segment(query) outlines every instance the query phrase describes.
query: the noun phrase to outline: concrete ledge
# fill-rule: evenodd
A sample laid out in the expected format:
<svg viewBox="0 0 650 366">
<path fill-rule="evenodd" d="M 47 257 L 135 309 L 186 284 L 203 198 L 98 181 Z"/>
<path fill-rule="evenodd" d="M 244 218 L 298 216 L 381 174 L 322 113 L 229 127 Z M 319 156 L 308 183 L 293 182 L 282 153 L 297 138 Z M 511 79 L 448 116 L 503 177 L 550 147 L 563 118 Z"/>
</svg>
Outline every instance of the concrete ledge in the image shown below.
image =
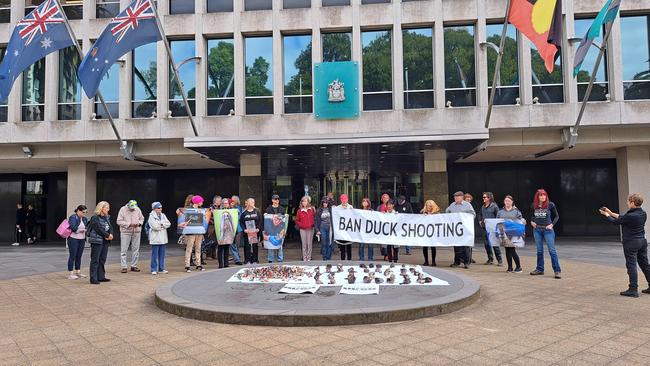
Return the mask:
<svg viewBox="0 0 650 366">
<path fill-rule="evenodd" d="M 204 272 L 165 284 L 157 288 L 155 295 L 155 303 L 161 309 L 173 314 L 183 317 L 220 323 L 273 326 L 325 326 L 382 323 L 412 320 L 449 313 L 474 303 L 480 296 L 480 285 L 469 277 L 436 268 L 423 268 L 428 273 L 449 282 L 450 286 L 381 286 L 379 295 L 356 296 L 352 295 L 339 295 L 340 286 L 332 287 L 321 287 L 316 294 L 295 295 L 278 293 L 284 284 L 252 284 L 226 283 L 227 279 L 242 267 L 231 268 Z M 311 265 L 323 264 L 327 262 L 310 262 Z M 287 264 L 307 264 L 302 262 L 292 262 Z"/>
</svg>

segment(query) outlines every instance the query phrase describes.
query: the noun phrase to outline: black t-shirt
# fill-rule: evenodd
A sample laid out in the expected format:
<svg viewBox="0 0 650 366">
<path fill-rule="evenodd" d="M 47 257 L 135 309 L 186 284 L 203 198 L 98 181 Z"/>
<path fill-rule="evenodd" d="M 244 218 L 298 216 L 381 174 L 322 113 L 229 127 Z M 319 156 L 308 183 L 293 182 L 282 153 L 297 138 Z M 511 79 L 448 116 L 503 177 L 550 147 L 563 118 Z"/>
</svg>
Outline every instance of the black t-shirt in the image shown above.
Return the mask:
<svg viewBox="0 0 650 366">
<path fill-rule="evenodd" d="M 263 231 L 263 219 L 261 213 L 256 209 L 252 210 L 254 211 L 250 211 L 244 210 L 240 215 L 240 225 L 242 230 L 246 230 L 247 226 L 246 222 L 253 222 L 256 229 L 259 229 L 259 233 Z"/>
<path fill-rule="evenodd" d="M 280 205 L 276 206 L 278 207 L 274 207 L 271 205 L 269 205 L 266 210 L 266 213 L 269 214 L 284 214 L 285 212 L 284 208 Z"/>
</svg>

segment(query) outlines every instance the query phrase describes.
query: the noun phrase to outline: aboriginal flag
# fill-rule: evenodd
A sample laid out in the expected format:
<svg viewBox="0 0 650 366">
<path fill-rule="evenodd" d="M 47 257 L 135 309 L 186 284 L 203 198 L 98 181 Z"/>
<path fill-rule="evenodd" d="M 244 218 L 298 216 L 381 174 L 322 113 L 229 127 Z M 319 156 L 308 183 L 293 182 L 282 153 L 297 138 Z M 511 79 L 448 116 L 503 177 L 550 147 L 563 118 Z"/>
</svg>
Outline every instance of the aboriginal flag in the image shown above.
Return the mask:
<svg viewBox="0 0 650 366">
<path fill-rule="evenodd" d="M 553 72 L 554 63 L 557 53 L 561 46 L 562 40 L 562 7 L 561 0 L 511 0 L 510 10 L 508 20 L 512 24 L 521 32 L 534 43 L 545 63 L 546 68 L 549 73 Z"/>
</svg>

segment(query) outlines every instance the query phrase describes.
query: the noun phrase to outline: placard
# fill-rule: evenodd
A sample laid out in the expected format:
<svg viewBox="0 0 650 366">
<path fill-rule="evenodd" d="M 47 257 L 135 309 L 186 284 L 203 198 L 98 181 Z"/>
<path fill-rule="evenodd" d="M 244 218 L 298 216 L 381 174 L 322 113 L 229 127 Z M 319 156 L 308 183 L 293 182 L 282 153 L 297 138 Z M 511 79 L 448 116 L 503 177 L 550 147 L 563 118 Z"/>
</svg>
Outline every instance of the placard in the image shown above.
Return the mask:
<svg viewBox="0 0 650 366">
<path fill-rule="evenodd" d="M 293 283 L 287 283 L 278 293 L 297 294 L 302 294 L 306 293 L 313 294 L 321 287 L 315 284 Z"/>
<path fill-rule="evenodd" d="M 341 287 L 339 294 L 358 295 L 379 295 L 379 284 L 346 284 Z"/>
<path fill-rule="evenodd" d="M 281 249 L 285 238 L 288 225 L 288 220 L 289 216 L 286 214 L 264 214 L 264 229 L 263 233 L 264 243 L 264 248 L 269 249 Z"/>
</svg>

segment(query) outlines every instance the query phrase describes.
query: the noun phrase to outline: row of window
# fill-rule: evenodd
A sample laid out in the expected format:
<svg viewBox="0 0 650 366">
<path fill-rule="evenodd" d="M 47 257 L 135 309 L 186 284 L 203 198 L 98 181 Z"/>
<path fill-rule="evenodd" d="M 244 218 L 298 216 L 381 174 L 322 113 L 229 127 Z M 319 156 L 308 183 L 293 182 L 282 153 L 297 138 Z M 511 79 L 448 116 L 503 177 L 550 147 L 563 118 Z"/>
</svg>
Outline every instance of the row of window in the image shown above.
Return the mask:
<svg viewBox="0 0 650 366">
<path fill-rule="evenodd" d="M 446 107 L 476 106 L 475 48 L 475 26 L 444 26 L 444 66 Z M 404 109 L 434 108 L 433 28 L 402 29 L 403 93 Z M 392 30 L 372 30 L 361 33 L 363 110 L 393 110 L 393 57 L 392 38 L 396 36 Z M 312 113 L 312 35 L 283 35 L 282 61 L 284 113 Z M 648 66 L 650 55 L 648 41 L 650 23 L 648 15 L 621 18 L 621 28 L 624 94 L 625 100 L 650 99 L 650 72 Z M 245 114 L 274 114 L 273 95 L 273 42 L 271 36 L 244 37 L 245 84 Z M 204 65 L 207 69 L 207 115 L 226 115 L 234 111 L 234 39 L 208 39 Z M 148 44 L 133 50 L 131 118 L 153 117 L 157 108 L 157 59 L 156 44 Z M 80 119 L 81 90 L 75 71 L 80 59 L 75 49 L 60 50 L 58 106 L 59 120 Z M 510 25 L 506 34 L 503 60 L 495 100 L 496 105 L 519 104 L 519 62 L 516 30 Z M 537 50 L 532 48 L 531 80 L 534 103 L 561 103 L 565 100 L 561 56 L 557 60 L 553 74 L 548 74 Z M 45 60 L 41 60 L 24 72 L 22 94 L 22 121 L 43 120 L 45 93 Z M 197 64 L 191 59 L 196 56 L 195 40 L 171 40 L 172 55 L 179 66 L 180 78 L 188 95 L 193 113 L 195 109 Z M 352 60 L 352 36 L 350 32 L 321 33 L 322 62 Z M 120 63 L 115 63 L 99 86 L 113 116 L 119 116 Z M 169 109 L 170 116 L 185 116 L 186 112 L 172 72 L 169 72 Z M 590 100 L 600 101 L 608 99 L 608 69 L 605 61 L 597 74 Z M 583 97 L 598 50 L 592 47 L 577 78 L 579 99 Z M 500 44 L 501 24 L 487 25 L 487 42 Z M 576 19 L 575 34 L 585 34 L 593 19 Z M 487 47 L 488 75 L 493 75 L 497 52 Z M 0 121 L 7 121 L 7 105 L 0 107 Z M 97 118 L 104 118 L 106 114 L 102 107 L 96 107 Z"/>
</svg>

